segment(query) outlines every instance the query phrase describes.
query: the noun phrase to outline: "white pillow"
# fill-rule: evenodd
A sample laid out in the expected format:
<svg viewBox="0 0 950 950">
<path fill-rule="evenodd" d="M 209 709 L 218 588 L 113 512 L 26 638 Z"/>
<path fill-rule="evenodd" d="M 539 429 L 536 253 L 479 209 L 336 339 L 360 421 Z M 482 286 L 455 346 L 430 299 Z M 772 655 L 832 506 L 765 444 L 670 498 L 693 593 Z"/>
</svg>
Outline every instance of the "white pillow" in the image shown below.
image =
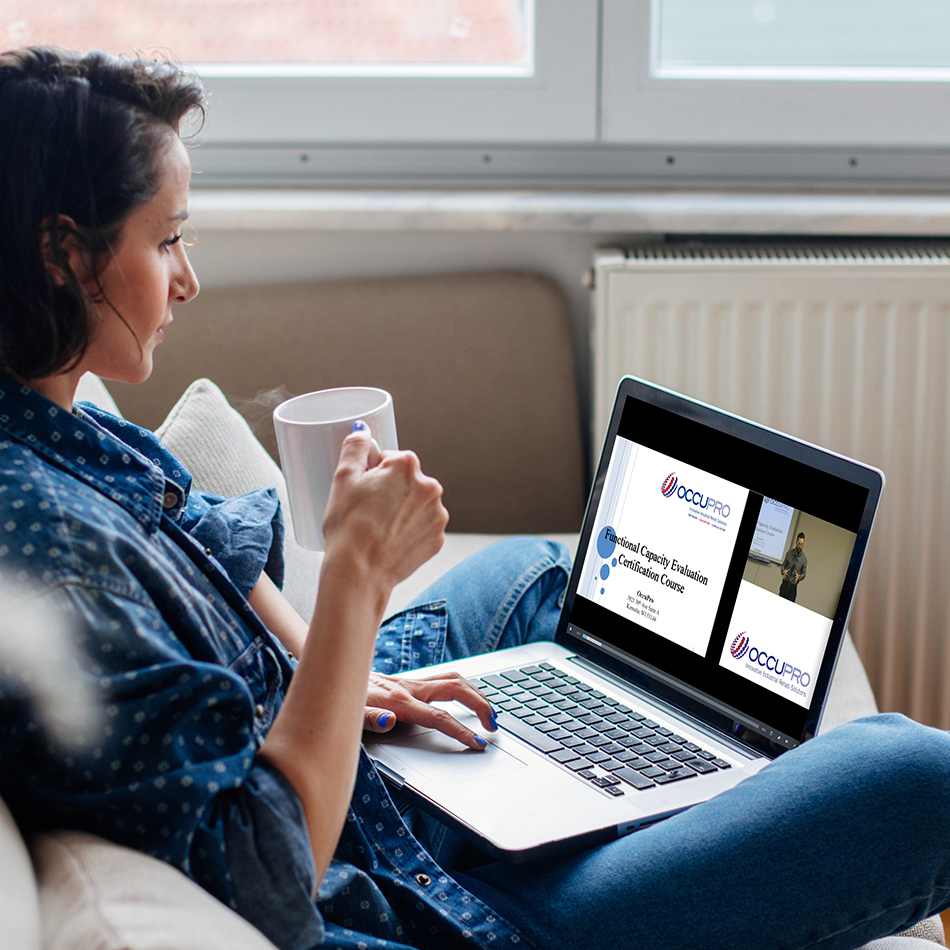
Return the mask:
<svg viewBox="0 0 950 950">
<path fill-rule="evenodd" d="M 154 858 L 85 833 L 59 832 L 38 837 L 31 848 L 39 885 L 44 950 L 247 950 L 276 950 L 262 934 L 172 866 Z M 9 921 L 4 921 L 6 940 Z"/>
<path fill-rule="evenodd" d="M 100 409 L 118 416 L 122 415 L 117 405 L 102 380 L 96 375 L 90 372 L 86 372 L 80 378 L 75 394 L 75 401 L 91 402 Z"/>
<path fill-rule="evenodd" d="M 232 408 L 219 388 L 208 379 L 198 379 L 190 385 L 155 433 L 192 474 L 194 488 L 228 497 L 234 497 L 259 488 L 276 488 L 283 509 L 286 534 L 284 549 L 285 573 L 283 592 L 289 602 L 308 623 L 312 615 L 323 554 L 302 548 L 294 540 L 285 482 L 280 469 L 255 436 L 244 418 Z"/>
</svg>

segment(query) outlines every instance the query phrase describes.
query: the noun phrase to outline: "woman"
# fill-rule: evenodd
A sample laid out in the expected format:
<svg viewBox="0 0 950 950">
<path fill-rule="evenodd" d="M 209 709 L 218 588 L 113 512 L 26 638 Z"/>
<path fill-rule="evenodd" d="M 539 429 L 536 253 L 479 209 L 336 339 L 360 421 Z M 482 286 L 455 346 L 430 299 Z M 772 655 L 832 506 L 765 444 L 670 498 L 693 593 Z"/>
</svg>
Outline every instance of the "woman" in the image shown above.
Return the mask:
<svg viewBox="0 0 950 950">
<path fill-rule="evenodd" d="M 585 945 L 693 945 L 700 926 L 703 946 L 855 946 L 946 907 L 950 745 L 944 735 L 891 716 L 843 728 L 782 758 L 737 790 L 637 835 L 555 861 L 450 872 L 455 838 L 391 798 L 358 745 L 362 729 L 387 730 L 399 719 L 435 726 L 475 750 L 487 740 L 427 703 L 454 697 L 474 710 L 485 732 L 497 728 L 486 698 L 456 676 L 396 682 L 369 669 L 388 672 L 551 635 L 569 566 L 563 551 L 539 542 L 515 542 L 490 550 L 432 589 L 423 603 L 378 628 L 390 590 L 440 547 L 447 518 L 438 484 L 422 474 L 412 453 L 373 453 L 366 431 L 357 428 L 345 442 L 325 517 L 326 553 L 314 616 L 307 625 L 279 595 L 281 526 L 272 491 L 225 501 L 190 491 L 190 476 L 150 433 L 72 400 L 84 371 L 132 383 L 145 380 L 175 307 L 199 291 L 181 239 L 191 169 L 177 127 L 202 101 L 195 81 L 168 65 L 32 50 L 0 56 L 2 215 L 0 244 L 0 570 L 28 582 L 74 619 L 88 677 L 104 702 L 105 727 L 86 749 L 68 755 L 48 744 L 24 709 L 0 693 L 0 793 L 25 829 L 71 826 L 87 829 L 172 862 L 255 924 L 282 949 L 317 946 L 577 946 L 580 927 Z"/>
</svg>

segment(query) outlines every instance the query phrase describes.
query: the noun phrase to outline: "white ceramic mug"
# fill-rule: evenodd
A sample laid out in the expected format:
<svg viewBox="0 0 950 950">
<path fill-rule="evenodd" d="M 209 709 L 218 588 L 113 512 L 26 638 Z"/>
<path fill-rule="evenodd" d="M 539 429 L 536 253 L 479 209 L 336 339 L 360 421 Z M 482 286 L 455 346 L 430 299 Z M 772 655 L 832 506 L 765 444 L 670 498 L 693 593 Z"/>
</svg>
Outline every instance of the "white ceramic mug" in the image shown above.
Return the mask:
<svg viewBox="0 0 950 950">
<path fill-rule="evenodd" d="M 333 475 L 338 463 L 342 444 L 357 420 L 364 420 L 380 449 L 398 449 L 392 396 L 384 390 L 366 387 L 347 387 L 303 394 L 281 404 L 274 411 L 273 416 L 282 470 L 287 484 L 291 517 L 297 544 L 312 550 L 325 550 L 325 541 L 322 525 Z"/>
</svg>

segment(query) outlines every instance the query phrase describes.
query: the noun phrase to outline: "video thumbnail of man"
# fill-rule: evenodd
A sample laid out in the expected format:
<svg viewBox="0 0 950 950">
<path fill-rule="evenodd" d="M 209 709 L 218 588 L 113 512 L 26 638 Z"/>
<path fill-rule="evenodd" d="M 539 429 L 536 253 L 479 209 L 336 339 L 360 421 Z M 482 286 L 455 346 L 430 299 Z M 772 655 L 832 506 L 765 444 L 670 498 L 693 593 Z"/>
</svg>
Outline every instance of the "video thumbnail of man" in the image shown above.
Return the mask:
<svg viewBox="0 0 950 950">
<path fill-rule="evenodd" d="M 763 498 L 757 525 L 747 558 L 720 665 L 804 705 L 809 702 L 827 642 L 856 538 L 854 533 L 773 499 Z"/>
</svg>

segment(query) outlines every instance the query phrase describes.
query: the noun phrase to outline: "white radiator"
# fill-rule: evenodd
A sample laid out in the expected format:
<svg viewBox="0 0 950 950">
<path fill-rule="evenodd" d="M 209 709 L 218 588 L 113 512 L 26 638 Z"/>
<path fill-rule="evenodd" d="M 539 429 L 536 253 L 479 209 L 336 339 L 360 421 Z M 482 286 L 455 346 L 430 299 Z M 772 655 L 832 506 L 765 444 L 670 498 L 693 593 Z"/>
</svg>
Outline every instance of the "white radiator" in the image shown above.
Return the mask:
<svg viewBox="0 0 950 950">
<path fill-rule="evenodd" d="M 637 375 L 879 467 L 888 479 L 850 625 L 880 706 L 944 728 L 950 728 L 950 342 L 950 250 L 936 242 L 896 246 L 792 245 L 658 245 L 601 253 L 595 261 L 593 440 L 596 461 L 620 376 Z"/>
</svg>

